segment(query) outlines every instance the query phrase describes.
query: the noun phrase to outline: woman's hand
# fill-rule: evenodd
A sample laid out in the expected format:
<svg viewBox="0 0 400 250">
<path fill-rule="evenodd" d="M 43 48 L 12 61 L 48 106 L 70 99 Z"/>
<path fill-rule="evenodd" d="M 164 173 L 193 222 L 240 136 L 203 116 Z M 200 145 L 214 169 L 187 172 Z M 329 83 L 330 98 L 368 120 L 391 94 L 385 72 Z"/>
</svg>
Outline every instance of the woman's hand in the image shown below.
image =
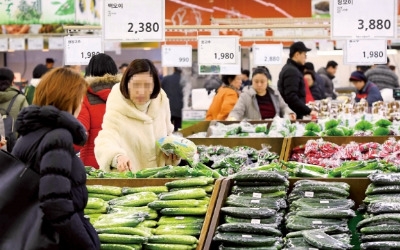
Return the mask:
<svg viewBox="0 0 400 250">
<path fill-rule="evenodd" d="M 127 156 L 123 155 L 119 155 L 117 159 L 117 169 L 119 172 L 123 172 L 127 171 L 132 170 L 132 164 L 130 160 Z"/>
<path fill-rule="evenodd" d="M 1 136 L 0 141 L 0 147 L 2 147 L 6 145 L 7 141 L 4 136 Z"/>
<path fill-rule="evenodd" d="M 170 162 L 173 163 L 178 162 L 182 159 L 180 157 L 175 154 L 170 154 L 168 155 L 164 153 L 165 159 L 166 157 L 166 162 Z"/>
</svg>

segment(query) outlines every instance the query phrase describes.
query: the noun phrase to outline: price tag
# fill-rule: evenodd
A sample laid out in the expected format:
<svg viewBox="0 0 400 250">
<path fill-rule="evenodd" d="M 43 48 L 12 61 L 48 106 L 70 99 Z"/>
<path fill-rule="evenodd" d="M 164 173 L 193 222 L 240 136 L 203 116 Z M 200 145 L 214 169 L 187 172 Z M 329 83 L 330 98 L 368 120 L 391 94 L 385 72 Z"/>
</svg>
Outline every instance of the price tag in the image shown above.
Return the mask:
<svg viewBox="0 0 400 250">
<path fill-rule="evenodd" d="M 260 203 L 260 200 L 251 200 L 251 203 Z"/>
<path fill-rule="evenodd" d="M 251 224 L 260 224 L 261 222 L 261 220 L 259 219 L 251 219 Z"/>
<path fill-rule="evenodd" d="M 262 194 L 260 193 L 253 193 L 252 197 L 255 198 L 262 198 Z"/>
<path fill-rule="evenodd" d="M 331 9 L 331 34 L 333 39 L 348 38 L 397 38 L 397 0 L 333 0 L 333 5 Z"/>
<path fill-rule="evenodd" d="M 12 50 L 16 51 L 19 50 L 25 50 L 25 38 L 10 38 L 9 41 L 9 49 Z"/>
<path fill-rule="evenodd" d="M 235 64 L 216 64 L 212 65 L 206 64 L 207 65 L 198 64 L 198 71 L 200 75 L 218 74 L 227 75 L 236 75 L 241 74 L 241 59 L 240 56 Z M 240 45 L 238 50 L 240 51 Z M 241 53 L 238 54 L 241 55 Z"/>
<path fill-rule="evenodd" d="M 252 238 L 252 235 L 242 235 L 243 238 Z"/>
<path fill-rule="evenodd" d="M 320 200 L 320 204 L 329 204 L 329 200 Z"/>
<path fill-rule="evenodd" d="M 162 45 L 162 66 L 165 67 L 192 67 L 192 46 L 190 45 Z"/>
<path fill-rule="evenodd" d="M 314 196 L 314 192 L 307 191 L 305 192 L 304 193 L 305 198 L 306 197 L 313 198 Z"/>
<path fill-rule="evenodd" d="M 28 40 L 28 50 L 43 50 L 44 46 L 43 37 L 29 37 Z"/>
<path fill-rule="evenodd" d="M 322 221 L 312 221 L 312 224 L 322 224 Z"/>
<path fill-rule="evenodd" d="M 254 65 L 259 66 L 263 66 L 271 64 L 282 64 L 282 59 L 283 45 L 281 44 L 254 44 L 252 48 L 253 52 Z"/>
<path fill-rule="evenodd" d="M 89 62 L 92 56 L 97 55 L 95 54 L 103 53 L 101 37 L 89 37 L 69 36 L 65 36 L 64 39 L 65 48 L 64 51 L 64 65 L 88 65 Z"/>
<path fill-rule="evenodd" d="M 381 40 L 374 40 L 356 39 L 351 40 L 347 40 L 346 43 L 344 53 L 344 64 L 365 65 L 382 64 L 386 64 L 387 60 L 387 41 L 383 39 Z"/>
<path fill-rule="evenodd" d="M 198 36 L 198 63 L 204 65 L 213 65 L 232 64 L 236 64 L 240 57 L 240 53 L 239 38 L 236 36 Z"/>
<path fill-rule="evenodd" d="M 321 239 L 326 238 L 324 236 L 320 235 L 316 234 L 318 235 L 314 235 L 318 238 Z"/>
<path fill-rule="evenodd" d="M 175 219 L 178 220 L 182 220 L 186 217 L 182 216 L 176 216 Z"/>
<path fill-rule="evenodd" d="M 0 40 L 0 51 L 7 51 L 8 49 L 8 40 L 7 38 L 3 38 L 1 39 Z"/>
<path fill-rule="evenodd" d="M 49 50 L 60 50 L 64 49 L 64 38 L 62 37 L 49 37 L 48 40 L 49 46 Z"/>
<path fill-rule="evenodd" d="M 163 41 L 165 36 L 165 0 L 148 0 L 144 1 L 140 0 L 104 0 L 103 28 L 105 40 L 117 40 L 140 41 Z"/>
</svg>

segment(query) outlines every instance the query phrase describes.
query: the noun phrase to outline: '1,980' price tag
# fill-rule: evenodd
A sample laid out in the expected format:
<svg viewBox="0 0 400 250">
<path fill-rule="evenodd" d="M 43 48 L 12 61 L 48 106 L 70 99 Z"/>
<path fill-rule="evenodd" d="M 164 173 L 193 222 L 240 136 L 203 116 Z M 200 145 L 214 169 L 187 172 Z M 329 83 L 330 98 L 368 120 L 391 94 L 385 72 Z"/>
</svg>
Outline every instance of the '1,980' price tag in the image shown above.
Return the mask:
<svg viewBox="0 0 400 250">
<path fill-rule="evenodd" d="M 113 40 L 144 41 L 152 41 L 159 42 L 164 40 L 165 34 L 165 0 L 104 0 L 103 28 L 105 40 Z"/>
<path fill-rule="evenodd" d="M 381 40 L 352 39 L 353 40 L 347 40 L 344 52 L 344 64 L 355 65 L 365 65 L 382 64 L 386 64 L 387 60 L 387 41 L 383 39 Z"/>
<path fill-rule="evenodd" d="M 64 54 L 64 65 L 88 65 L 89 61 L 93 56 L 103 52 L 102 43 L 101 37 L 92 37 L 66 36 L 64 39 L 64 47 L 65 45 Z"/>
<path fill-rule="evenodd" d="M 331 34 L 333 39 L 348 38 L 396 38 L 397 34 L 397 0 L 332 0 L 333 4 L 331 14 Z"/>
<path fill-rule="evenodd" d="M 239 38 L 236 36 L 198 36 L 198 63 L 202 65 L 212 65 L 235 64 L 239 59 L 240 55 Z"/>
</svg>

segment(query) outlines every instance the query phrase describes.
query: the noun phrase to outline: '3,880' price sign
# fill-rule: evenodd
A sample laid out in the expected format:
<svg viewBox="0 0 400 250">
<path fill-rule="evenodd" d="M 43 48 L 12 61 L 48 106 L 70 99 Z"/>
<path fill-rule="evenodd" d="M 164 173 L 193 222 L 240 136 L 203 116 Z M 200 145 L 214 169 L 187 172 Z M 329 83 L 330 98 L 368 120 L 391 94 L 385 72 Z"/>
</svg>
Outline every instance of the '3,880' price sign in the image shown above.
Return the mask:
<svg viewBox="0 0 400 250">
<path fill-rule="evenodd" d="M 165 19 L 165 0 L 104 0 L 103 31 L 105 40 L 117 40 L 136 41 L 140 42 L 145 41 L 163 41 L 165 36 L 165 31 L 164 27 Z"/>
<path fill-rule="evenodd" d="M 71 36 L 65 36 L 64 39 L 64 65 L 87 65 L 92 57 L 98 54 L 103 52 L 101 37 L 93 37 Z"/>
</svg>

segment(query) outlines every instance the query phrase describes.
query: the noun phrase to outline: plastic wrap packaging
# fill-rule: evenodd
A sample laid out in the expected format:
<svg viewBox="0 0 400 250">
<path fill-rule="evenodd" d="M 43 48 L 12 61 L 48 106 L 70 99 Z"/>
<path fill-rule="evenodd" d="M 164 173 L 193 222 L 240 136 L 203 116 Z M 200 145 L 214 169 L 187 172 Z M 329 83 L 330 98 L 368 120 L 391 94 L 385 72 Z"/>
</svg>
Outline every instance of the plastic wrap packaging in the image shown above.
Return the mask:
<svg viewBox="0 0 400 250">
<path fill-rule="evenodd" d="M 173 154 L 174 154 L 185 160 L 192 159 L 195 154 L 196 154 L 197 150 L 197 148 L 195 144 L 191 141 L 185 138 L 174 135 L 170 135 L 160 139 L 156 142 L 158 146 L 159 146 L 162 152 L 168 155 Z"/>
<path fill-rule="evenodd" d="M 372 174 L 368 177 L 371 181 L 373 183 L 379 185 L 400 185 L 400 173 L 380 173 L 376 174 Z"/>
<path fill-rule="evenodd" d="M 293 201 L 290 207 L 291 210 L 304 210 L 323 209 L 350 209 L 354 206 L 354 202 L 350 199 L 329 199 L 309 198 L 300 198 L 299 200 Z"/>
<path fill-rule="evenodd" d="M 379 202 L 375 202 L 368 205 L 367 210 L 370 213 L 374 214 L 391 213 L 400 213 L 400 202 L 388 202 L 383 201 Z"/>
<path fill-rule="evenodd" d="M 326 219 L 308 218 L 297 216 L 291 216 L 286 222 L 286 226 L 289 231 L 311 230 L 331 226 L 347 227 L 347 220 L 341 219 Z"/>
</svg>

